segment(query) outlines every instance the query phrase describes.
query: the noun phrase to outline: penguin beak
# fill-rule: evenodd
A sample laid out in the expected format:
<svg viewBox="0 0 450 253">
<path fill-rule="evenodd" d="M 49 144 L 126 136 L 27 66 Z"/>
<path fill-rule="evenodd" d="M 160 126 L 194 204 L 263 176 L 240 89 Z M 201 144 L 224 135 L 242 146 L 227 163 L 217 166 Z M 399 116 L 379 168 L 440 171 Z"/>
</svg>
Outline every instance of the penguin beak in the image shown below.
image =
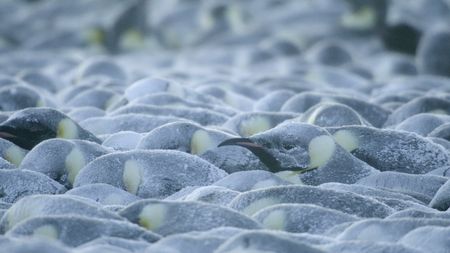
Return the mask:
<svg viewBox="0 0 450 253">
<path fill-rule="evenodd" d="M 0 126 L 0 138 L 6 139 L 8 140 L 12 139 L 17 138 L 17 135 L 13 134 L 11 130 L 13 130 L 10 127 L 6 126 Z"/>
<path fill-rule="evenodd" d="M 243 147 L 247 149 L 257 156 L 261 162 L 265 165 L 273 172 L 277 172 L 281 170 L 280 166 L 280 162 L 263 146 L 259 144 L 255 143 L 255 142 L 248 138 L 233 138 L 224 141 L 218 145 L 218 147 L 234 145 Z"/>
<path fill-rule="evenodd" d="M 248 149 L 251 151 L 251 149 L 264 149 L 264 147 L 260 145 L 255 143 L 251 140 L 248 138 L 233 138 L 224 141 L 217 146 L 219 147 L 233 145 L 235 145 L 247 148 Z"/>
<path fill-rule="evenodd" d="M 294 171 L 299 174 L 304 173 L 313 169 L 306 167 L 293 166 L 291 167 L 283 167 L 280 162 L 276 157 L 276 155 L 272 153 L 269 149 L 259 144 L 248 138 L 233 138 L 224 141 L 217 146 L 219 147 L 233 145 L 240 146 L 246 148 L 259 158 L 259 159 L 270 171 L 274 173 L 287 170 L 290 171 Z"/>
</svg>

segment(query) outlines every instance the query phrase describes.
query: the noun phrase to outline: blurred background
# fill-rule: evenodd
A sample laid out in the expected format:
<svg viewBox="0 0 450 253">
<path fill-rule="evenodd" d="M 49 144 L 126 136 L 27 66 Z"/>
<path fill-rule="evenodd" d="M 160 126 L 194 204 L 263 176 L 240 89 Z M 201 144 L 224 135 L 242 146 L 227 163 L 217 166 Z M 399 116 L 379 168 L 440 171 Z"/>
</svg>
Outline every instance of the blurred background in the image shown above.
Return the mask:
<svg viewBox="0 0 450 253">
<path fill-rule="evenodd" d="M 5 51 L 18 49 L 51 49 L 84 48 L 111 53 L 145 49 L 174 50 L 203 47 L 241 47 L 250 46 L 266 51 L 265 55 L 278 50 L 285 54 L 297 53 L 324 38 L 352 38 L 354 42 L 363 37 L 377 37 L 387 48 L 409 54 L 413 54 L 420 34 L 436 26 L 450 26 L 450 0 L 412 0 L 408 1 L 366 0 L 129 0 L 0 0 L 0 50 Z"/>
</svg>

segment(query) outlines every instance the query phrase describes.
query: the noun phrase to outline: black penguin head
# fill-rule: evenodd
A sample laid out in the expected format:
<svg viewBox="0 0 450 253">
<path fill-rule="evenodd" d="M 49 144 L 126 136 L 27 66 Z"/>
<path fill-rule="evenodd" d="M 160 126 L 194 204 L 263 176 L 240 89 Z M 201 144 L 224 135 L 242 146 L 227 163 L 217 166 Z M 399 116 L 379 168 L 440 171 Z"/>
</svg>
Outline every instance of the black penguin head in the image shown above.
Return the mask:
<svg viewBox="0 0 450 253">
<path fill-rule="evenodd" d="M 422 35 L 421 31 L 417 28 L 411 25 L 404 23 L 400 23 L 393 25 L 386 25 L 381 31 L 381 38 L 385 47 L 389 50 L 395 51 L 406 54 L 415 55 L 420 39 Z"/>
<path fill-rule="evenodd" d="M 272 129 L 252 136 L 248 138 L 232 138 L 223 142 L 218 146 L 235 145 L 247 148 L 263 163 L 273 172 L 288 170 L 303 172 L 315 169 L 322 165 L 317 158 L 317 147 L 315 139 L 317 137 L 325 139 L 325 143 L 334 146 L 334 143 L 327 132 L 313 125 L 290 122 L 284 123 Z M 320 147 L 322 140 L 319 140 Z"/>
<path fill-rule="evenodd" d="M 62 113 L 53 109 L 47 108 L 27 108 L 13 114 L 5 121 L 0 126 L 0 138 L 2 138 L 12 142 L 17 145 L 25 149 L 31 149 L 40 142 L 47 139 L 58 137 L 58 125 L 63 119 L 68 118 Z"/>
<path fill-rule="evenodd" d="M 31 149 L 40 142 L 46 139 L 52 138 L 56 137 L 54 131 L 48 128 L 47 126 L 39 124 L 32 125 L 30 124 L 21 124 L 16 121 L 12 121 L 8 122 L 4 122 L 0 127 L 0 137 L 14 143 L 20 147 L 26 149 Z M 32 126 L 27 128 L 27 125 Z"/>
</svg>

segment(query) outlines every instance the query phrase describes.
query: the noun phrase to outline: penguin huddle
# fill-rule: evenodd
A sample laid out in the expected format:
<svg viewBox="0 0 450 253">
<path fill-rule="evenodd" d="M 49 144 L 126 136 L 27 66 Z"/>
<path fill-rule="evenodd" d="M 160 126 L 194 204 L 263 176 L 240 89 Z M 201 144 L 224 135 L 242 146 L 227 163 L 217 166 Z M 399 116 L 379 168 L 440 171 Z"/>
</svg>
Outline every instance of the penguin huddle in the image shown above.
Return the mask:
<svg viewBox="0 0 450 253">
<path fill-rule="evenodd" d="M 419 253 L 448 251 L 450 193 L 450 90 L 449 53 L 450 2 L 446 0 L 418 0 L 409 2 L 381 0 L 324 0 L 306 1 L 168 0 L 164 1 L 132 0 L 27 1 L 5 0 L 0 3 L 0 184 L 0 249 L 11 253 L 38 252 L 73 253 L 109 252 L 120 253 L 149 252 L 173 253 L 340 252 L 396 252 Z"/>
</svg>

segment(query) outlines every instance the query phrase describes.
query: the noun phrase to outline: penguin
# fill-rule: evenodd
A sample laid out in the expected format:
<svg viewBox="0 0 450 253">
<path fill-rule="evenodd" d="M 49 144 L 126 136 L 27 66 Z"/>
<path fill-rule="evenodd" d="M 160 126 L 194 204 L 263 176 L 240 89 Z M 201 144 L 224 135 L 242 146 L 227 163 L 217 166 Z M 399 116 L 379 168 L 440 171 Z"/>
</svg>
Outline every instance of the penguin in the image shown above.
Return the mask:
<svg viewBox="0 0 450 253">
<path fill-rule="evenodd" d="M 156 92 L 137 98 L 130 102 L 130 104 L 141 104 L 157 106 L 179 107 L 194 108 L 202 108 L 207 109 L 230 116 L 236 115 L 237 110 L 225 105 L 220 105 L 212 104 L 201 102 L 197 102 L 190 99 L 185 99 L 175 95 L 171 94 L 168 92 Z"/>
<path fill-rule="evenodd" d="M 432 137 L 442 139 L 440 140 L 445 140 L 450 141 L 450 123 L 448 122 L 437 127 L 432 131 L 428 134 L 428 137 Z"/>
<path fill-rule="evenodd" d="M 212 96 L 229 106 L 237 110 L 246 111 L 251 111 L 253 107 L 255 101 L 252 99 L 232 90 L 232 89 L 223 86 L 211 85 L 202 85 L 195 88 L 195 91 Z"/>
<path fill-rule="evenodd" d="M 43 107 L 44 108 L 27 108 L 14 113 L 5 121 L 0 124 L 0 137 L 9 141 L 24 149 L 29 150 L 44 140 L 52 138 L 79 139 L 100 143 L 102 142 L 99 139 L 91 133 L 81 127 L 74 121 L 63 113 L 55 109 Z"/>
<path fill-rule="evenodd" d="M 343 41 L 335 40 L 321 40 L 312 46 L 305 52 L 305 56 L 306 60 L 312 64 L 319 64 L 338 67 L 344 65 L 351 64 L 353 60 L 350 52 L 345 45 Z"/>
<path fill-rule="evenodd" d="M 214 252 L 217 253 L 230 253 L 239 252 L 243 253 L 264 252 L 271 252 L 290 253 L 297 252 L 320 253 L 325 253 L 325 251 L 314 245 L 318 242 L 325 244 L 332 243 L 324 237 L 317 237 L 313 240 L 311 237 L 303 236 L 299 234 L 289 233 L 284 233 L 279 231 L 259 230 L 254 230 L 252 231 L 243 231 L 231 237 L 219 246 Z"/>
<path fill-rule="evenodd" d="M 223 147 L 219 148 L 216 146 L 227 139 L 239 137 L 238 135 L 229 131 L 220 128 L 206 127 L 200 125 L 193 122 L 183 120 L 169 123 L 163 125 L 154 129 L 145 135 L 138 144 L 137 149 L 141 149 L 152 150 L 157 149 L 176 150 L 196 155 L 222 169 L 229 173 L 233 173 L 238 171 L 259 169 L 268 170 L 257 158 L 253 156 L 249 150 L 241 147 Z"/>
<path fill-rule="evenodd" d="M 342 147 L 336 143 L 332 136 L 324 129 L 313 125 L 294 122 L 285 122 L 270 130 L 253 135 L 247 138 L 234 138 L 226 140 L 218 145 L 218 147 L 233 145 L 244 147 L 251 151 L 271 172 L 292 171 L 298 174 L 302 182 L 309 184 L 316 185 L 327 182 L 337 182 L 354 183 L 358 180 L 371 174 L 378 172 L 374 168 L 353 156 Z"/>
<path fill-rule="evenodd" d="M 67 191 L 65 187 L 47 176 L 41 173 L 27 170 L 11 169 L 0 169 L 0 189 L 2 193 L 0 197 L 0 202 L 13 203 L 22 198 L 29 195 L 42 194 L 61 194 Z"/>
<path fill-rule="evenodd" d="M 140 141 L 137 146 L 138 149 L 145 149 L 149 150 L 154 149 L 167 149 L 176 150 L 196 155 L 202 155 L 208 150 L 214 149 L 218 144 L 225 140 L 236 136 L 223 131 L 218 130 L 207 127 L 204 127 L 196 123 L 189 121 L 178 121 L 174 122 L 168 123 L 154 129 L 145 135 L 143 137 Z"/>
<path fill-rule="evenodd" d="M 272 128 L 286 120 L 292 119 L 299 116 L 299 114 L 293 113 L 269 112 L 244 112 L 235 115 L 227 120 L 222 126 L 232 131 L 237 133 L 241 136 L 246 137 L 250 136 L 254 134 L 268 130 Z"/>
<path fill-rule="evenodd" d="M 129 101 L 132 101 L 139 98 L 157 93 L 163 92 L 183 98 L 185 96 L 186 90 L 183 86 L 178 83 L 164 78 L 152 77 L 148 77 L 146 78 L 140 79 L 134 82 L 127 87 L 124 93 L 125 98 Z"/>
<path fill-rule="evenodd" d="M 188 186 L 199 186 L 208 185 L 226 176 L 226 172 L 218 168 L 212 164 L 198 157 L 178 151 L 172 150 L 133 150 L 124 152 L 116 152 L 99 157 L 88 164 L 79 172 L 75 179 L 73 186 L 78 187 L 95 183 L 106 183 L 127 191 L 142 198 L 164 198 Z"/>
<path fill-rule="evenodd" d="M 405 54 L 415 55 L 422 33 L 421 29 L 410 23 L 405 21 L 398 21 L 395 23 L 389 22 L 388 17 L 390 10 L 390 5 L 389 0 L 346 0 L 350 7 L 350 12 L 341 19 L 343 28 L 351 34 L 358 35 L 365 35 L 374 34 L 379 37 L 384 47 L 389 50 Z"/>
<path fill-rule="evenodd" d="M 373 103 L 368 102 L 362 99 L 356 98 L 350 96 L 342 95 L 337 95 L 325 93 L 313 92 L 303 92 L 292 97 L 288 100 L 284 104 L 281 109 L 282 112 L 294 112 L 301 113 L 306 111 L 315 105 L 321 102 L 335 102 L 343 104 L 353 109 L 372 125 L 376 127 L 380 127 L 384 124 L 388 117 L 390 113 L 390 111 L 379 106 Z"/>
<path fill-rule="evenodd" d="M 415 174 L 423 174 L 443 166 L 449 165 L 450 156 L 444 148 L 417 134 L 404 131 L 399 131 L 387 129 L 379 129 L 371 127 L 361 126 L 346 126 L 342 127 L 326 128 L 332 134 L 337 143 L 360 160 L 364 161 L 368 164 L 381 171 L 394 171 Z"/>
<path fill-rule="evenodd" d="M 417 133 L 422 136 L 427 136 L 438 127 L 442 125 L 450 122 L 450 116 L 446 115 L 442 115 L 429 113 L 422 113 L 411 116 L 395 126 L 394 130 L 399 130 Z"/>
<path fill-rule="evenodd" d="M 87 198 L 97 202 L 102 205 L 120 205 L 125 206 L 130 204 L 141 199 L 135 195 L 108 184 L 98 183 L 100 184 L 92 184 L 79 187 L 70 190 L 65 193 L 65 195 L 69 195 Z"/>
<path fill-rule="evenodd" d="M 129 221 L 160 235 L 165 236 L 193 231 L 206 231 L 215 228 L 228 226 L 246 229 L 259 229 L 260 225 L 257 222 L 243 214 L 225 207 L 194 201 L 171 201 L 163 200 L 147 199 L 132 203 L 118 213 L 123 217 Z M 193 219 L 186 219 L 186 217 L 196 217 Z"/>
<path fill-rule="evenodd" d="M 84 166 L 98 157 L 106 154 L 110 151 L 98 144 L 93 142 L 81 140 L 53 139 L 43 141 L 33 148 L 23 159 L 19 168 L 42 173 L 64 185 L 66 188 L 70 189 L 78 173 Z"/>
<path fill-rule="evenodd" d="M 13 84 L 0 88 L 0 111 L 13 111 L 31 107 L 45 106 L 47 101 L 44 97 L 39 94 L 39 91 L 32 88 L 24 84 Z"/>
<path fill-rule="evenodd" d="M 80 122 L 87 119 L 95 117 L 102 117 L 106 115 L 105 111 L 95 107 L 87 106 L 89 107 L 79 107 L 70 109 L 67 113 L 68 116 L 74 120 L 78 122 Z"/>
<path fill-rule="evenodd" d="M 341 126 L 348 125 L 361 125 L 370 126 L 371 124 L 366 121 L 362 116 L 350 107 L 340 103 L 325 102 L 321 102 L 312 107 L 299 117 L 300 121 L 307 123 L 313 124 L 322 127 Z"/>
<path fill-rule="evenodd" d="M 281 108 L 284 103 L 290 98 L 296 94 L 296 93 L 290 90 L 284 89 L 277 89 L 279 90 L 272 91 L 268 93 L 267 94 L 256 101 L 253 106 L 253 111 L 261 111 L 276 112 L 280 111 Z"/>
<path fill-rule="evenodd" d="M 226 207 L 230 201 L 238 195 L 239 195 L 239 192 L 231 190 L 225 187 L 210 185 L 209 186 L 195 187 L 191 187 L 185 188 L 181 191 L 175 193 L 176 197 L 171 196 L 165 199 L 166 200 L 193 201 L 203 202 Z"/>
<path fill-rule="evenodd" d="M 19 166 L 26 155 L 28 151 L 19 147 L 13 143 L 7 140 L 3 139 L 0 138 L 0 157 L 9 163 L 10 163 L 16 166 Z M 1 164 L 0 167 L 2 167 Z"/>
<path fill-rule="evenodd" d="M 99 43 L 108 53 L 115 54 L 122 52 L 124 49 L 124 43 L 126 39 L 132 39 L 134 44 L 142 44 L 145 36 L 149 33 L 150 30 L 147 23 L 147 0 L 133 0 L 127 2 L 123 9 L 119 12 L 115 18 L 110 24 L 94 28 L 90 38 L 95 43 Z"/>
<path fill-rule="evenodd" d="M 382 218 L 386 217 L 395 211 L 386 205 L 370 197 L 350 192 L 338 190 L 324 189 L 320 187 L 304 185 L 285 185 L 265 188 L 243 192 L 233 199 L 228 206 L 233 209 L 250 216 L 254 215 L 263 210 L 269 207 L 281 204 L 309 204 L 338 211 L 359 217 L 370 218 Z"/>
<path fill-rule="evenodd" d="M 409 102 L 405 103 L 392 112 L 389 116 L 384 124 L 384 127 L 396 126 L 405 120 L 413 116 L 421 113 L 444 114 L 450 114 L 450 101 L 444 98 L 438 96 L 434 96 L 424 95 L 411 100 Z"/>
<path fill-rule="evenodd" d="M 58 216 L 43 216 L 30 218 L 19 224 L 7 232 L 8 236 L 13 238 L 34 237 L 38 237 L 40 241 L 50 241 L 57 240 L 70 247 L 76 247 L 87 244 L 95 239 L 110 236 L 116 238 L 121 238 L 147 242 L 152 243 L 157 241 L 162 237 L 128 222 L 122 220 L 102 219 L 93 217 L 79 216 L 72 216 L 60 215 Z M 112 252 L 110 247 L 108 250 L 99 252 Z M 47 247 L 42 252 L 49 252 Z M 33 251 L 37 249 L 32 247 Z"/>
<path fill-rule="evenodd" d="M 331 228 L 337 225 L 348 222 L 354 222 L 360 220 L 353 215 L 347 214 L 330 208 L 326 208 L 310 204 L 287 204 L 277 204 L 266 208 L 254 214 L 252 218 L 262 224 L 264 228 L 268 229 L 286 231 L 286 232 L 297 233 L 322 234 Z"/>
<path fill-rule="evenodd" d="M 447 56 L 450 54 L 450 29 L 446 28 L 447 29 L 439 28 L 426 33 L 422 40 L 420 42 L 416 60 L 421 74 L 439 75 L 447 77 L 450 77 L 450 61 Z"/>
<path fill-rule="evenodd" d="M 171 253 L 180 252 L 213 252 L 224 242 L 231 237 L 240 232 L 245 230 L 240 228 L 232 227 L 221 227 L 213 229 L 206 231 L 199 231 L 177 234 L 166 237 L 163 238 L 156 243 L 152 244 L 145 248 L 146 251 L 153 252 L 173 252 Z"/>
<path fill-rule="evenodd" d="M 110 116 L 114 116 L 132 114 L 138 114 L 155 116 L 162 115 L 184 119 L 190 120 L 198 123 L 202 125 L 221 125 L 228 120 L 228 116 L 208 109 L 198 108 L 188 108 L 176 107 L 178 108 L 163 106 L 158 106 L 138 104 L 130 104 L 117 109 L 109 113 Z"/>
<path fill-rule="evenodd" d="M 0 221 L 0 231 L 4 233 L 13 228 L 17 224 L 28 218 L 31 218 L 40 216 L 63 215 L 75 215 L 96 218 L 103 219 L 122 220 L 120 216 L 112 212 L 104 210 L 100 204 L 89 199 L 71 195 L 59 194 L 60 195 L 40 194 L 36 194 L 31 196 L 27 196 L 19 200 L 12 205 Z"/>
<path fill-rule="evenodd" d="M 107 80 L 115 80 L 119 82 L 127 82 L 127 75 L 120 65 L 108 58 L 102 57 L 95 57 L 90 59 L 86 60 L 79 64 L 75 70 L 74 77 L 74 82 L 78 83 L 84 80 L 91 78 L 103 78 Z M 92 85 L 89 85 L 89 88 L 92 88 Z"/>
<path fill-rule="evenodd" d="M 75 108 L 78 107 L 83 107 L 88 106 L 97 108 L 102 110 L 106 110 L 109 108 L 122 98 L 118 93 L 117 93 L 105 88 L 92 88 L 84 91 L 78 94 L 74 97 L 65 103 L 66 106 Z"/>
<path fill-rule="evenodd" d="M 15 76 L 20 80 L 23 81 L 30 85 L 40 89 L 46 90 L 48 92 L 52 93 L 56 93 L 59 89 L 55 83 L 55 81 L 48 75 L 36 70 L 24 70 L 20 72 Z"/>
</svg>

